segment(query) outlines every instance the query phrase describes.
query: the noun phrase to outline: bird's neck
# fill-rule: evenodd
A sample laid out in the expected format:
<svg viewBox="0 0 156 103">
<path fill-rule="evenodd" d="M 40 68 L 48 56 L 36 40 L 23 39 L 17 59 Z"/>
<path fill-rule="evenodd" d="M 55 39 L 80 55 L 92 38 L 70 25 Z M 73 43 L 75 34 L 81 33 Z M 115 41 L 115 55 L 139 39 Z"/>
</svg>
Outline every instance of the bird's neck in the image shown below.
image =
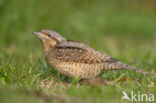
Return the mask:
<svg viewBox="0 0 156 103">
<path fill-rule="evenodd" d="M 42 42 L 42 46 L 44 51 L 45 57 L 48 53 L 54 46 L 53 46 L 49 44 L 45 44 L 47 43 Z"/>
</svg>

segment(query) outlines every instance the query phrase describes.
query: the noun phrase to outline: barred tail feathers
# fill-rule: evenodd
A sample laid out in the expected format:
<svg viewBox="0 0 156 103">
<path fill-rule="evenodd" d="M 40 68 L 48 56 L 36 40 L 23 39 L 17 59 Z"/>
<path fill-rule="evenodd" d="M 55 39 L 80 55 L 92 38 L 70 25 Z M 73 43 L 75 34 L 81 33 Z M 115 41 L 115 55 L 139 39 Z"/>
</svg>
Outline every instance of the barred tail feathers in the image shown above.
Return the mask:
<svg viewBox="0 0 156 103">
<path fill-rule="evenodd" d="M 106 63 L 104 65 L 103 70 L 131 70 L 144 74 L 148 74 L 148 72 L 146 72 L 138 68 L 125 64 L 121 62 L 117 61 L 118 62 Z"/>
</svg>

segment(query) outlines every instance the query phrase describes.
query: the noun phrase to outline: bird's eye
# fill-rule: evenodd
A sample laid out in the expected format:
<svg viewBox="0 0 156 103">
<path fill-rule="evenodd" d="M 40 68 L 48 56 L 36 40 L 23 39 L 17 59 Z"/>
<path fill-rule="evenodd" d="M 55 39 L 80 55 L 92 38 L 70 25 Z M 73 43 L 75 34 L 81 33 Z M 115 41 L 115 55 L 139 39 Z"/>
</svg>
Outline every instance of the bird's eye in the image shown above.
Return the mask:
<svg viewBox="0 0 156 103">
<path fill-rule="evenodd" d="M 49 37 L 51 37 L 51 35 L 49 34 L 46 35 Z"/>
</svg>

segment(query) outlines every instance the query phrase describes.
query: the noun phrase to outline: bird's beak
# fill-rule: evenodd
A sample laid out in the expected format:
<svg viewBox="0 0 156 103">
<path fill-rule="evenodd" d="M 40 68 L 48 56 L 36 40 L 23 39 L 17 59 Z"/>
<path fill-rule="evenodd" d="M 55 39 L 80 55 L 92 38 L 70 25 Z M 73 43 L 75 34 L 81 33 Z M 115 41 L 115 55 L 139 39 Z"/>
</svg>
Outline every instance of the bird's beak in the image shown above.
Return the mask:
<svg viewBox="0 0 156 103">
<path fill-rule="evenodd" d="M 43 39 L 44 39 L 44 37 L 42 33 L 40 32 L 33 32 L 33 34 L 35 34 L 38 38 Z"/>
<path fill-rule="evenodd" d="M 43 34 L 40 32 L 33 32 L 33 35 L 34 33 L 37 37 L 38 36 Z"/>
</svg>

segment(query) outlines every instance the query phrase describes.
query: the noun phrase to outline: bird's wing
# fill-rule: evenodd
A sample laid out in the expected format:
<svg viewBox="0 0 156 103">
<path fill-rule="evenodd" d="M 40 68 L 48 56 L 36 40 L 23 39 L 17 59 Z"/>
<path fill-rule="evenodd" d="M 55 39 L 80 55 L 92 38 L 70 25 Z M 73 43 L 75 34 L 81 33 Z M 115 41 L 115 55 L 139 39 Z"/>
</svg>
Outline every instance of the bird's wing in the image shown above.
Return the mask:
<svg viewBox="0 0 156 103">
<path fill-rule="evenodd" d="M 68 43 L 63 43 L 58 45 L 53 49 L 53 53 L 52 53 L 54 58 L 58 60 L 61 60 L 65 62 L 69 62 L 84 63 L 89 63 L 87 64 L 93 63 L 97 63 L 112 62 L 116 62 L 117 60 L 110 57 L 100 52 L 95 50 L 88 46 L 82 43 L 74 42 L 66 42 Z"/>
</svg>

